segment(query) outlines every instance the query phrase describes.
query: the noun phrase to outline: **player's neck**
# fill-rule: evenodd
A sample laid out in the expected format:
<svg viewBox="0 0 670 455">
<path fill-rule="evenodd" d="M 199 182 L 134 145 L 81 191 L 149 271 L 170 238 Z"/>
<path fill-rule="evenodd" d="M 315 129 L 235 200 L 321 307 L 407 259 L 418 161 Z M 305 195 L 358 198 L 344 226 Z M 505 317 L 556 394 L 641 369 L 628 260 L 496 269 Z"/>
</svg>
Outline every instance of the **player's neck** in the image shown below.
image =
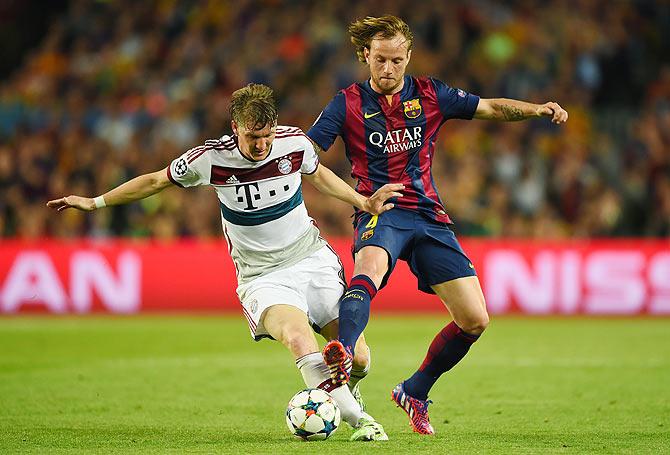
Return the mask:
<svg viewBox="0 0 670 455">
<path fill-rule="evenodd" d="M 387 92 L 383 90 L 376 84 L 372 78 L 369 79 L 369 83 L 371 88 L 377 93 L 385 96 L 386 99 L 389 104 L 393 104 L 393 96 L 398 93 L 401 92 L 404 87 L 404 76 L 402 82 L 395 88 L 391 91 Z"/>
</svg>

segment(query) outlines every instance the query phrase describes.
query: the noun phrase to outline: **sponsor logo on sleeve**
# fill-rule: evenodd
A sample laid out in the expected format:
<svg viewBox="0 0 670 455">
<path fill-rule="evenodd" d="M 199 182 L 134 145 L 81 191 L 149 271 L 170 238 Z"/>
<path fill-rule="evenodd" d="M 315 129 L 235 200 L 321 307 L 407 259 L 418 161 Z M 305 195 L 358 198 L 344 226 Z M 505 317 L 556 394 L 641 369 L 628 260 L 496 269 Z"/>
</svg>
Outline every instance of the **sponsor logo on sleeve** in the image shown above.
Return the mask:
<svg viewBox="0 0 670 455">
<path fill-rule="evenodd" d="M 188 168 L 186 160 L 184 158 L 180 158 L 175 164 L 174 169 L 174 174 L 178 177 L 183 177 L 187 172 Z"/>
</svg>

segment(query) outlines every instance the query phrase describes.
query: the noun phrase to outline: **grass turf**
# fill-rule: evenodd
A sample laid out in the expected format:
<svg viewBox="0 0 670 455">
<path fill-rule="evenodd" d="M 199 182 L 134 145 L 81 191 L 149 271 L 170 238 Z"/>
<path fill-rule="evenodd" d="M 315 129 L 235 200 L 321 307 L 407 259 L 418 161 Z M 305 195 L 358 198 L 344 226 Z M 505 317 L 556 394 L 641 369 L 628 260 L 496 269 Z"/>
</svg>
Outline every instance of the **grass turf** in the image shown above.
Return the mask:
<svg viewBox="0 0 670 455">
<path fill-rule="evenodd" d="M 142 317 L 120 318 L 87 317 L 81 318 L 18 317 L 0 319 L 0 453 L 96 452 L 171 453 L 195 452 L 246 453 L 386 452 L 397 453 L 586 453 L 658 453 L 670 450 L 670 319 L 551 319 L 497 318 L 463 362 L 441 379 L 431 393 L 431 417 L 437 433 L 434 438 L 412 434 L 404 414 L 389 401 L 389 391 L 400 380 L 411 374 L 420 362 L 433 335 L 445 324 L 439 317 L 373 317 L 366 334 L 373 353 L 372 372 L 361 386 L 371 412 L 384 424 L 391 440 L 383 443 L 349 443 L 350 430 L 344 424 L 329 441 L 308 443 L 292 439 L 284 425 L 284 408 L 289 397 L 303 386 L 289 353 L 275 341 L 252 342 L 242 317 Z"/>
</svg>

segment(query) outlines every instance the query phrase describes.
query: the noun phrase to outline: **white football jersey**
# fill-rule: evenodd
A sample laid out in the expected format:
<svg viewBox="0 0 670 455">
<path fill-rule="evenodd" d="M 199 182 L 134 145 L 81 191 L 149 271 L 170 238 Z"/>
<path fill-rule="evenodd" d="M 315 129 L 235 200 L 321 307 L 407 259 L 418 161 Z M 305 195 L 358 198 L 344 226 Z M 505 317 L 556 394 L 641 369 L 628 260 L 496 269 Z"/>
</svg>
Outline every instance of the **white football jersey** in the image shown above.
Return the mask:
<svg viewBox="0 0 670 455">
<path fill-rule="evenodd" d="M 236 138 L 224 135 L 219 139 L 206 141 L 204 145 L 191 149 L 173 161 L 168 168 L 168 176 L 173 183 L 183 187 L 211 185 L 215 188 L 220 204 L 224 234 L 228 242 L 231 256 L 236 266 L 240 284 L 279 268 L 294 264 L 318 250 L 326 244 L 306 210 L 301 192 L 301 174 L 310 174 L 315 172 L 319 164 L 318 157 L 311 142 L 299 128 L 278 126 L 269 155 L 262 161 L 254 161 L 243 156 L 238 147 Z"/>
</svg>

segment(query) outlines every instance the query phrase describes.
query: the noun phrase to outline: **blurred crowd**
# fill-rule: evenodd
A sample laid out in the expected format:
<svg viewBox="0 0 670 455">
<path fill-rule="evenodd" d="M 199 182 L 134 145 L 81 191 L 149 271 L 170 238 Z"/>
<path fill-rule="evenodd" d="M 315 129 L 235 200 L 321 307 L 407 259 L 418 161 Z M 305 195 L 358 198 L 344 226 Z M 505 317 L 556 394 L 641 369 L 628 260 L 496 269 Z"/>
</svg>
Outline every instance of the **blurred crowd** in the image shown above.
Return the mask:
<svg viewBox="0 0 670 455">
<path fill-rule="evenodd" d="M 99 2 L 74 0 L 50 27 L 43 40 L 0 85 L 0 237 L 150 236 L 165 239 L 189 236 L 220 237 L 220 216 L 215 194 L 210 188 L 171 189 L 136 204 L 85 214 L 71 210 L 58 214 L 45 209 L 46 200 L 70 194 L 95 196 L 139 174 L 165 168 L 173 158 L 207 139 L 230 133 L 228 106 L 231 92 L 253 80 L 274 87 L 280 106 L 280 123 L 308 129 L 323 107 L 339 89 L 367 77 L 366 67 L 358 62 L 345 30 L 350 21 L 367 15 L 396 14 L 408 21 L 416 37 L 409 74 L 430 75 L 483 97 L 508 97 L 538 102 L 557 101 L 570 112 L 570 120 L 558 128 L 545 119 L 514 123 L 449 121 L 442 128 L 435 155 L 434 178 L 458 232 L 465 235 L 556 238 L 596 236 L 670 236 L 670 1 L 549 0 L 421 2 L 417 0 L 305 1 L 180 1 L 176 0 Z M 307 183 L 303 185 L 308 209 L 326 235 L 351 235 L 351 208 L 318 195 Z M 322 162 L 348 180 L 349 167 L 340 141 L 321 157 Z"/>
</svg>

